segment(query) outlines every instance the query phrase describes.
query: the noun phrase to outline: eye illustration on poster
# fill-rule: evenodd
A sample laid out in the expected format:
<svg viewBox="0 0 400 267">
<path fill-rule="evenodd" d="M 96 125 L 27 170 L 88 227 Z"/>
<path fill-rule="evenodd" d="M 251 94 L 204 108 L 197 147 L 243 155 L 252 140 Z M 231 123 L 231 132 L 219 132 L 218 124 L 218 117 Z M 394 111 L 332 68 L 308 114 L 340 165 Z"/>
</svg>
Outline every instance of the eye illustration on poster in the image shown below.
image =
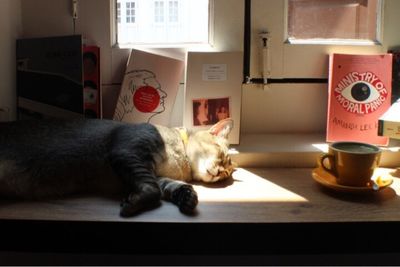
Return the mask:
<svg viewBox="0 0 400 267">
<path fill-rule="evenodd" d="M 100 65 L 100 48 L 96 46 L 88 46 L 84 45 L 83 48 L 83 62 L 84 96 L 84 114 L 86 118 L 101 118 L 101 100 Z"/>
<path fill-rule="evenodd" d="M 163 113 L 165 110 L 165 101 L 167 97 L 167 93 L 161 88 L 161 85 L 154 73 L 148 70 L 133 70 L 125 74 L 125 76 L 129 81 L 127 84 L 128 88 L 125 88 L 125 94 L 120 96 L 118 100 L 117 109 L 115 113 L 115 119 L 122 121 L 126 115 L 127 117 L 135 111 L 139 112 L 144 117 L 144 121 L 151 123 L 151 120 L 156 116 Z"/>
<path fill-rule="evenodd" d="M 92 52 L 85 52 L 83 55 L 83 63 L 84 73 L 87 75 L 93 75 L 96 73 L 97 61 L 97 56 Z"/>
</svg>

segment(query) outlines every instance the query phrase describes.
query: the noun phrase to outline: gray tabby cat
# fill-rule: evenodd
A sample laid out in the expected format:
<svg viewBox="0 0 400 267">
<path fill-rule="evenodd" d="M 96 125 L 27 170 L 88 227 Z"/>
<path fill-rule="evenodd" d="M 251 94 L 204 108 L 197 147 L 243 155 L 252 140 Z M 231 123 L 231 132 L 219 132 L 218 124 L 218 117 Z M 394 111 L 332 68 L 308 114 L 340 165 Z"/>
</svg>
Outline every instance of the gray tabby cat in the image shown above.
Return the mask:
<svg viewBox="0 0 400 267">
<path fill-rule="evenodd" d="M 84 119 L 80 120 L 29 120 L 0 123 L 0 197 L 28 199 L 39 199 L 59 197 L 75 193 L 90 192 L 98 193 L 109 192 L 123 192 L 126 197 L 121 204 L 120 216 L 132 216 L 144 210 L 156 207 L 162 198 L 177 205 L 182 212 L 191 213 L 196 207 L 198 203 L 197 195 L 192 186 L 186 183 L 192 181 L 215 182 L 230 177 L 234 169 L 228 153 L 228 136 L 233 126 L 232 120 L 228 119 L 215 124 L 210 130 L 189 132 L 184 129 L 170 128 L 148 124 L 130 124 L 110 120 Z"/>
</svg>

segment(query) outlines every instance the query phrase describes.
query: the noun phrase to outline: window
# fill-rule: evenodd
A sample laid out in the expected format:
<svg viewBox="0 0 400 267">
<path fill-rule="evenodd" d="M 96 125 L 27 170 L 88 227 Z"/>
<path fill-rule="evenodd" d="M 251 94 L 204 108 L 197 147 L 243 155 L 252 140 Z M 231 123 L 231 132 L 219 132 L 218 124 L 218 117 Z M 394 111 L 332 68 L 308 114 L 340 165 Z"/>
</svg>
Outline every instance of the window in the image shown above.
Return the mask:
<svg viewBox="0 0 400 267">
<path fill-rule="evenodd" d="M 164 21 L 164 2 L 162 1 L 155 1 L 154 5 L 154 9 L 155 19 L 154 21 L 157 23 L 163 23 Z"/>
<path fill-rule="evenodd" d="M 178 47 L 183 45 L 200 44 L 209 44 L 210 7 L 213 0 L 138 0 L 134 1 L 122 0 L 115 0 L 115 9 L 114 15 L 116 24 L 116 41 L 119 46 L 146 45 L 157 46 L 174 46 Z"/>
<path fill-rule="evenodd" d="M 169 1 L 169 22 L 172 23 L 178 23 L 179 18 L 178 15 L 179 14 L 178 9 L 179 11 L 178 5 L 178 1 Z"/>
<path fill-rule="evenodd" d="M 380 40 L 380 7 L 381 1 L 377 0 L 326 0 L 322 1 L 318 0 L 288 0 L 288 22 L 287 29 L 288 41 L 291 43 L 328 43 L 333 44 L 343 42 L 347 42 L 353 44 L 362 43 L 369 44 L 378 43 Z"/>
<path fill-rule="evenodd" d="M 117 3 L 117 23 L 121 23 L 121 3 Z"/>
<path fill-rule="evenodd" d="M 135 14 L 136 12 L 135 5 L 136 3 L 131 1 L 130 2 L 126 2 L 126 23 L 135 23 L 135 18 L 136 18 Z M 117 11 L 118 13 L 118 10 Z"/>
</svg>

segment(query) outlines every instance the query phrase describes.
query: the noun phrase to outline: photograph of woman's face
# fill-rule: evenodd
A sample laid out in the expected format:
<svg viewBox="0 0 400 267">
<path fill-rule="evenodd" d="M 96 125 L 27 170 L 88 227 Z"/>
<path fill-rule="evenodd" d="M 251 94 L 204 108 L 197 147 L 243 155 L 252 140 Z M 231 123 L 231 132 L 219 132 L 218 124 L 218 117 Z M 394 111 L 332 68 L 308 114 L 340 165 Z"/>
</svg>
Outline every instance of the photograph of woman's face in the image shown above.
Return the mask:
<svg viewBox="0 0 400 267">
<path fill-rule="evenodd" d="M 196 99 L 192 101 L 193 107 L 193 126 L 212 125 L 223 119 L 230 117 L 230 112 L 229 97 L 224 98 L 208 99 Z"/>
</svg>

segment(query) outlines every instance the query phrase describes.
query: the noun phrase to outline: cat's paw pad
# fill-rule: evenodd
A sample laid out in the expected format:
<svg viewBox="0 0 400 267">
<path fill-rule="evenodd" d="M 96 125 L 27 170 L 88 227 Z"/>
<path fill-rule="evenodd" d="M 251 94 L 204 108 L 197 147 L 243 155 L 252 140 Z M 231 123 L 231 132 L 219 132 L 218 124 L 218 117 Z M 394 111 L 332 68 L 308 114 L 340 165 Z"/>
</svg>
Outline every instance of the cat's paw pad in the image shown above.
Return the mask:
<svg viewBox="0 0 400 267">
<path fill-rule="evenodd" d="M 198 203 L 198 199 L 196 191 L 195 191 L 191 185 L 182 185 L 177 189 L 173 192 L 172 199 L 173 203 L 174 203 L 178 206 L 180 211 L 184 213 L 192 213 L 196 207 Z"/>
<path fill-rule="evenodd" d="M 120 216 L 125 217 L 129 217 L 135 215 L 139 210 L 139 206 L 131 202 L 127 199 L 125 199 L 121 202 L 120 207 Z"/>
<path fill-rule="evenodd" d="M 125 199 L 123 199 L 120 205 L 121 207 L 120 212 L 120 216 L 125 217 L 130 217 L 138 214 L 144 211 L 153 209 L 157 207 L 161 204 L 160 200 L 157 198 L 152 198 L 148 196 L 150 195 L 145 195 L 146 197 L 142 195 L 132 193 Z"/>
</svg>

